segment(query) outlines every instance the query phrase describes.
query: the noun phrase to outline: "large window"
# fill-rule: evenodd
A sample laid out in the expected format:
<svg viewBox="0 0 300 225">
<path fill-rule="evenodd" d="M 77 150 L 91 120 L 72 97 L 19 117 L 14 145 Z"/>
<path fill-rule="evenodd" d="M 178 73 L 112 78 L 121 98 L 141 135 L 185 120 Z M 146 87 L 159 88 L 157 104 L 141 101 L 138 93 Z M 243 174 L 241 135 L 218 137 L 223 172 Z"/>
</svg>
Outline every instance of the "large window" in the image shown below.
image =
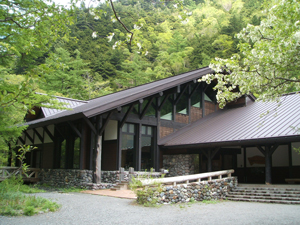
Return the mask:
<svg viewBox="0 0 300 225">
<path fill-rule="evenodd" d="M 154 165 L 153 160 L 154 162 L 153 152 L 154 154 L 153 131 L 153 127 L 149 126 L 142 126 L 142 129 L 141 134 L 142 132 L 141 138 L 142 136 L 141 143 L 141 169 L 144 170 L 150 171 L 150 170 Z"/>
<path fill-rule="evenodd" d="M 134 163 L 135 145 L 135 125 L 133 124 L 125 123 L 122 128 L 122 156 L 121 166 L 127 169 L 130 167 L 134 167 Z"/>
</svg>

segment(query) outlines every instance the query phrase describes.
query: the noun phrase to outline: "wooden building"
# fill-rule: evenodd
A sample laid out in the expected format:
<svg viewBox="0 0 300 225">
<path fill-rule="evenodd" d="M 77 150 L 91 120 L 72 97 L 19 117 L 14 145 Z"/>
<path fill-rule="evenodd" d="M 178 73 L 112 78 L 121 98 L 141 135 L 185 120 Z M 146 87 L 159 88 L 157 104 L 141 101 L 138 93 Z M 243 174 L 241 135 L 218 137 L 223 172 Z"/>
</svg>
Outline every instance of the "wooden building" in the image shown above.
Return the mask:
<svg viewBox="0 0 300 225">
<path fill-rule="evenodd" d="M 70 110 L 36 109 L 36 115 L 32 117 L 28 116 L 28 128 L 19 139 L 19 144 L 29 144 L 38 147 L 28 158 L 28 163 L 33 167 L 49 169 L 68 169 L 91 170 L 95 173 L 94 182 L 101 183 L 101 171 L 110 171 L 132 167 L 139 171 L 154 168 L 158 170 L 163 167 L 170 170 L 172 175 L 190 174 L 194 173 L 233 168 L 241 182 L 268 182 L 283 183 L 285 178 L 294 177 L 300 177 L 300 157 L 292 148 L 300 145 L 300 134 L 290 126 L 299 127 L 300 119 L 300 97 L 297 93 L 283 97 L 282 106 L 278 107 L 276 103 L 268 103 L 256 102 L 254 96 L 244 96 L 236 101 L 228 104 L 225 109 L 219 109 L 215 97 L 216 93 L 213 89 L 214 84 L 199 83 L 198 79 L 212 71 L 207 67 L 193 71 L 86 101 L 82 101 L 58 97 L 59 101 L 67 103 Z M 259 116 L 269 110 L 270 114 L 264 117 Z M 278 117 L 275 117 L 272 110 L 277 110 Z"/>
</svg>

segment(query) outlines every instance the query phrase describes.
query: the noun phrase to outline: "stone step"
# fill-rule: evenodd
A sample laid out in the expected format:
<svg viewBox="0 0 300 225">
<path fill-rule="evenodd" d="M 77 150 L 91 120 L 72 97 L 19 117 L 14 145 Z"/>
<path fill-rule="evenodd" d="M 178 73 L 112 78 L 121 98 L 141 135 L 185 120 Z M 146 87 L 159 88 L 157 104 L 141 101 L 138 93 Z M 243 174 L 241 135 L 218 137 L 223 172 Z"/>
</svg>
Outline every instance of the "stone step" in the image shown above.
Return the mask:
<svg viewBox="0 0 300 225">
<path fill-rule="evenodd" d="M 250 190 L 253 191 L 251 190 L 258 191 L 288 191 L 299 192 L 300 194 L 300 188 L 268 188 L 258 187 L 254 188 L 253 186 L 253 188 L 249 187 L 236 187 L 232 190 L 239 190 L 246 191 Z"/>
<path fill-rule="evenodd" d="M 236 189 L 232 189 L 232 192 L 247 193 L 266 193 L 283 194 L 300 194 L 300 191 L 289 191 L 284 189 L 270 190 L 265 189 L 263 190 L 247 189 L 238 189 L 234 188 Z"/>
<path fill-rule="evenodd" d="M 276 196 L 257 196 L 241 195 L 234 195 L 230 194 L 226 196 L 229 198 L 246 199 L 253 199 L 270 200 L 282 200 L 287 201 L 285 200 L 290 201 L 299 201 L 300 203 L 300 199 L 298 195 L 298 197 L 292 197 Z"/>
<path fill-rule="evenodd" d="M 259 199 L 255 199 L 239 198 L 227 198 L 228 200 L 235 201 L 239 201 L 252 202 L 269 203 L 286 204 L 300 204 L 300 201 L 296 201 L 280 200 L 271 200 Z"/>
<path fill-rule="evenodd" d="M 121 190 L 127 190 L 128 188 L 128 182 L 127 181 L 123 182 L 122 180 L 122 182 L 117 184 L 115 187 L 110 189 L 110 190 L 114 191 Z"/>
<path fill-rule="evenodd" d="M 300 197 L 300 195 L 296 194 L 285 194 L 269 193 L 260 193 L 244 192 L 235 192 L 231 191 L 230 194 L 233 195 L 238 195 L 245 196 L 243 195 L 254 196 L 265 196 L 280 197 L 280 196 L 283 197 Z"/>
</svg>

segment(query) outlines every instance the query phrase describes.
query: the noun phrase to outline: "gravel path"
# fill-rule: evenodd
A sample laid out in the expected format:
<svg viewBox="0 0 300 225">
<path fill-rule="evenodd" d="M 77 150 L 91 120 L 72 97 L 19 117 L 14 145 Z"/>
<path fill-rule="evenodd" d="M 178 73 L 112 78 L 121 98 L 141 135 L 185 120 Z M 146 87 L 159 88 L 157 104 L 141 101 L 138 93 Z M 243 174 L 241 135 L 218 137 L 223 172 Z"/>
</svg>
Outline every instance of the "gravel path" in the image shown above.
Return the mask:
<svg viewBox="0 0 300 225">
<path fill-rule="evenodd" d="M 164 224 L 168 224 L 172 225 L 177 224 L 220 224 L 224 225 L 241 224 L 270 224 L 274 225 L 281 224 L 300 224 L 300 205 L 285 205 L 257 203 L 232 202 L 228 201 L 207 204 L 203 203 L 199 203 L 175 205 L 165 205 L 155 208 L 148 208 L 136 205 L 134 200 L 123 199 L 79 193 L 64 193 L 51 192 L 47 193 L 40 193 L 35 195 L 55 200 L 63 206 L 59 211 L 52 213 L 47 213 L 28 217 L 24 216 L 20 217 L 6 217 L 0 216 L 0 224 L 32 225 L 53 224 L 60 224 L 64 225 L 71 224 L 120 224 L 124 225 L 131 224 Z"/>
</svg>

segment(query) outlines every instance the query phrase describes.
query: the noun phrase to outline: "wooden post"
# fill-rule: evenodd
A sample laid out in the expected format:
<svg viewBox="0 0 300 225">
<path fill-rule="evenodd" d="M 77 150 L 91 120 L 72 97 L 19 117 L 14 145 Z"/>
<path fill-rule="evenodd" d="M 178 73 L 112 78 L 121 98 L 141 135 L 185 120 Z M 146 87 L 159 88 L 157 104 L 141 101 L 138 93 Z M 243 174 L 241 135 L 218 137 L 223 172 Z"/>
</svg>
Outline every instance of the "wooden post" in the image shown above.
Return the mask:
<svg viewBox="0 0 300 225">
<path fill-rule="evenodd" d="M 272 155 L 270 151 L 270 146 L 266 146 L 265 149 L 265 184 L 270 185 L 268 184 L 272 184 L 272 171 L 271 173 L 272 167 Z"/>
<path fill-rule="evenodd" d="M 122 149 L 122 127 L 120 127 L 120 123 L 121 125 L 120 121 L 118 121 L 118 125 L 117 138 L 117 160 L 116 169 L 118 170 L 121 166 Z"/>
<path fill-rule="evenodd" d="M 136 140 L 135 144 L 136 142 L 135 151 L 136 151 L 135 158 L 136 163 L 135 166 L 136 171 L 141 171 L 141 161 L 142 149 L 141 144 L 142 146 L 142 134 L 141 136 L 142 130 L 142 124 L 137 124 L 136 127 L 137 128 L 135 134 Z"/>
<path fill-rule="evenodd" d="M 207 170 L 208 172 L 212 172 L 212 162 L 211 151 L 209 148 L 207 155 Z"/>
<path fill-rule="evenodd" d="M 96 157 L 95 174 L 95 179 L 94 179 L 97 184 L 101 183 L 101 163 L 102 147 L 102 135 L 98 135 L 97 137 L 96 146 Z"/>
<path fill-rule="evenodd" d="M 293 173 L 292 158 L 292 147 L 290 142 L 288 145 L 288 150 L 289 164 L 289 178 L 293 178 Z"/>
<path fill-rule="evenodd" d="M 244 180 L 245 184 L 247 181 L 247 166 L 246 168 L 247 163 L 246 158 L 247 160 L 246 156 L 247 157 L 246 147 L 243 148 L 244 156 Z"/>
<path fill-rule="evenodd" d="M 205 115 L 205 98 L 204 100 L 205 96 L 204 89 L 204 84 L 202 81 L 201 86 L 201 100 L 202 114 L 202 119 Z"/>
</svg>

